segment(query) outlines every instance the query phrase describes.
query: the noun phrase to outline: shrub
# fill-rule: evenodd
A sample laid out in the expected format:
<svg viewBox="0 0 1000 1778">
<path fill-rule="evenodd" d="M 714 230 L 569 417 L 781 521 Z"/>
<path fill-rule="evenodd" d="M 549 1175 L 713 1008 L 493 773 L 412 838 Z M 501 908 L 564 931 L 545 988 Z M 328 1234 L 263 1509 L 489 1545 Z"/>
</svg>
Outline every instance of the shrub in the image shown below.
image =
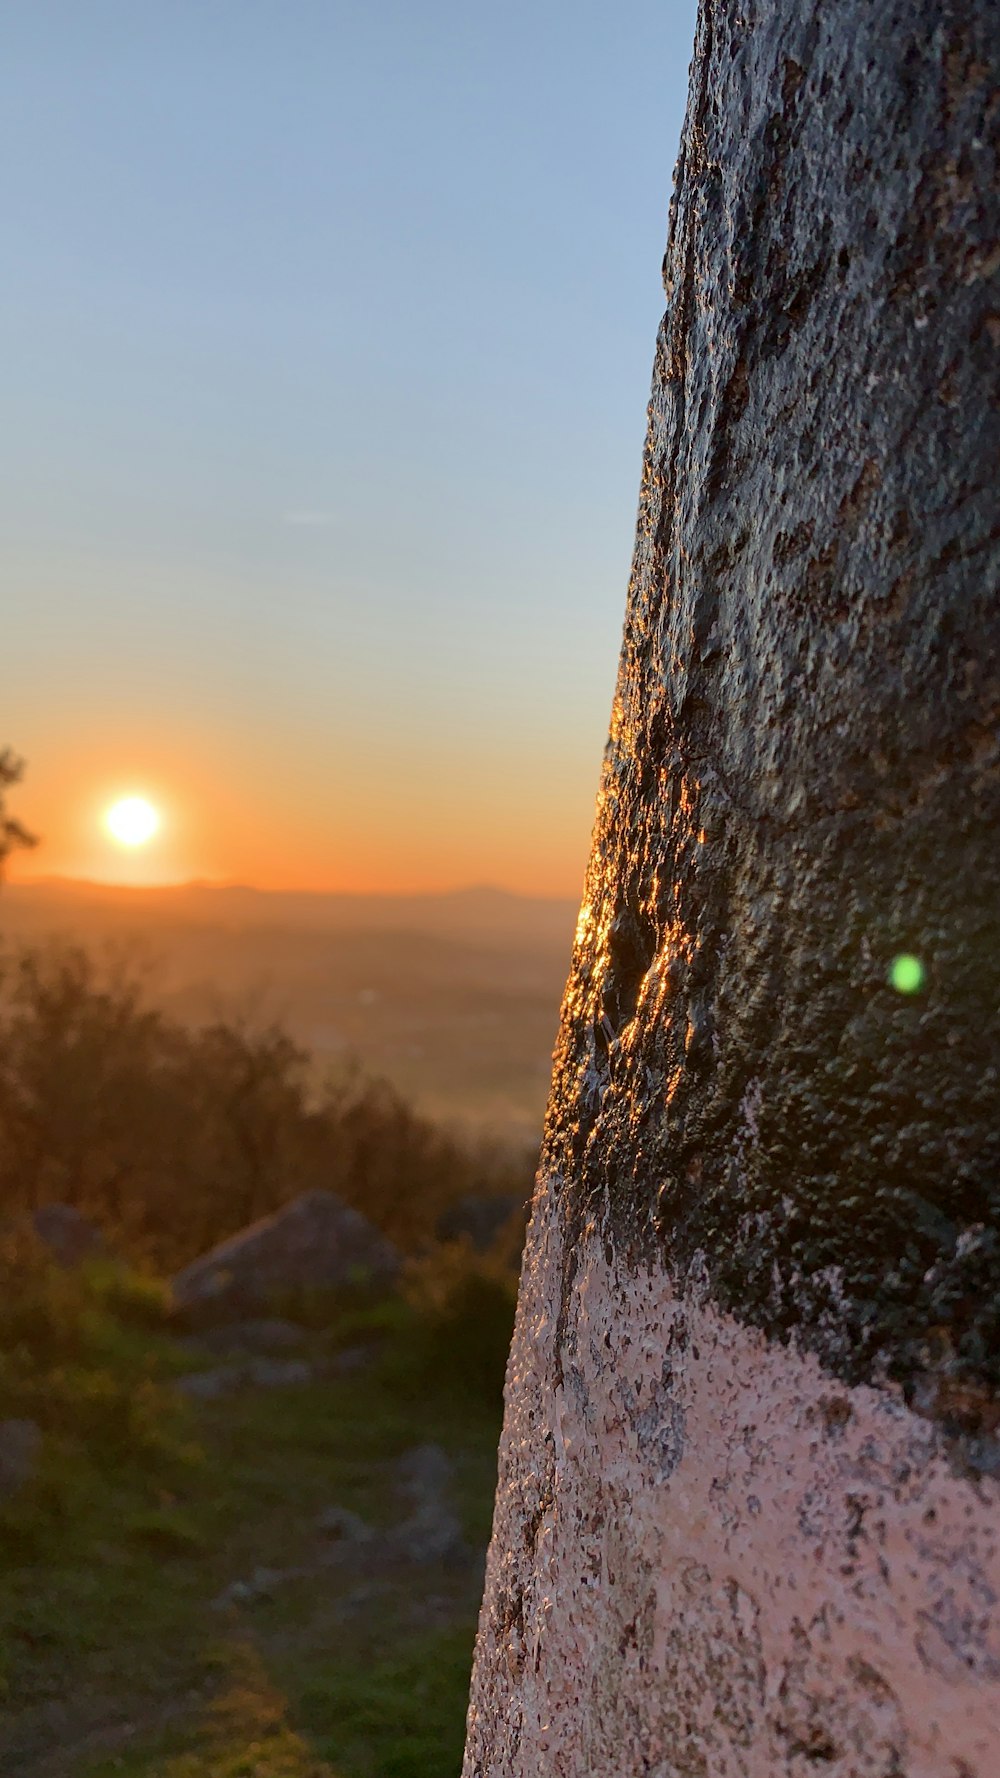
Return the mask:
<svg viewBox="0 0 1000 1778">
<path fill-rule="evenodd" d="M 140 979 L 113 954 L 101 960 L 74 946 L 50 945 L 0 958 L 0 1201 L 9 1213 L 29 1212 L 48 1202 L 65 1203 L 93 1220 L 124 1254 L 163 1273 L 172 1272 L 211 1246 L 308 1189 L 326 1186 L 367 1216 L 404 1251 L 415 1252 L 431 1238 L 444 1208 L 465 1195 L 527 1194 L 531 1158 L 486 1145 L 472 1147 L 419 1114 L 390 1085 L 349 1066 L 330 1078 L 319 1094 L 310 1084 L 310 1058 L 279 1025 L 219 1021 L 194 1031 L 148 1007 Z"/>
<path fill-rule="evenodd" d="M 166 1383 L 179 1360 L 176 1351 L 156 1330 L 165 1313 L 166 1294 L 154 1284 L 106 1262 L 71 1270 L 57 1266 L 32 1234 L 14 1228 L 0 1240 L 0 1418 L 33 1420 L 44 1432 L 49 1449 L 61 1451 L 68 1467 L 81 1463 L 92 1470 L 113 1471 L 124 1464 L 156 1469 L 189 1456 L 184 1405 Z M 60 1466 L 49 1464 L 49 1482 Z"/>
<path fill-rule="evenodd" d="M 406 1266 L 403 1295 L 416 1315 L 418 1334 L 414 1352 L 435 1384 L 494 1403 L 502 1395 L 517 1295 L 517 1275 L 501 1257 L 476 1253 L 468 1240 L 443 1243 Z"/>
</svg>

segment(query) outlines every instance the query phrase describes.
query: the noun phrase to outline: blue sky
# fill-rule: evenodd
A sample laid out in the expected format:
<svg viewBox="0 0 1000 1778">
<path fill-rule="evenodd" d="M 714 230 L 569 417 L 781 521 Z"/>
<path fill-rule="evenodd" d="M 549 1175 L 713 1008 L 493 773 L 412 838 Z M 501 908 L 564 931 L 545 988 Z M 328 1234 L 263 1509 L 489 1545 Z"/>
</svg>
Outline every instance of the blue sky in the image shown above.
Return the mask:
<svg viewBox="0 0 1000 1778">
<path fill-rule="evenodd" d="M 151 788 L 175 813 L 163 870 L 329 886 L 416 887 L 485 879 L 549 893 L 578 891 L 610 701 L 630 555 L 653 342 L 663 303 L 659 271 L 694 28 L 693 4 L 575 5 L 344 4 L 337 0 L 38 0 L 5 10 L 0 187 L 9 248 L 0 299 L 3 332 L 0 563 L 8 592 L 10 681 L 3 736 L 30 759 L 19 807 L 46 835 L 32 868 L 102 871 L 91 811 L 111 783 Z"/>
</svg>

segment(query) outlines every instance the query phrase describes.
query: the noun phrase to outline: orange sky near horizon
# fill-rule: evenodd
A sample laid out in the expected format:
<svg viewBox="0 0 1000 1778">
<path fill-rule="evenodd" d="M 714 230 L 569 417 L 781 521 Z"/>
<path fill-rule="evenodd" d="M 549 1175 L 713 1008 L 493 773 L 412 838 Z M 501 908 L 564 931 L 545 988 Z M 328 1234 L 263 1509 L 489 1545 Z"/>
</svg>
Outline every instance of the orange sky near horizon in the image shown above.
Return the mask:
<svg viewBox="0 0 1000 1778">
<path fill-rule="evenodd" d="M 634 534 L 651 363 L 663 309 L 662 258 L 695 22 L 695 0 L 640 0 L 579 15 L 562 0 L 512 0 L 502 9 L 431 0 L 426 5 L 158 6 L 39 0 L 9 9 L 1 70 L 6 232 L 25 246 L 5 270 L 0 306 L 14 349 L 5 357 L 0 526 L 7 668 L 1 741 L 27 763 L 7 806 L 42 842 L 8 861 L 12 881 L 58 876 L 147 886 L 200 880 L 273 889 L 405 893 L 491 885 L 517 893 L 580 899 L 613 691 Z M 143 796 L 161 813 L 158 833 L 135 851 L 114 844 L 104 823 L 110 804 Z"/>
<path fill-rule="evenodd" d="M 269 763 L 266 754 L 246 761 L 245 778 L 225 759 L 207 770 L 203 749 L 178 750 L 175 736 L 168 747 L 79 748 L 67 756 L 41 743 L 26 764 L 24 779 L 8 796 L 8 809 L 40 838 L 37 848 L 12 854 L 5 873 L 12 882 L 62 877 L 136 886 L 160 886 L 192 881 L 247 884 L 261 889 L 377 893 L 438 892 L 485 882 L 531 896 L 578 897 L 582 886 L 593 801 L 581 788 L 579 762 L 563 761 L 563 794 L 554 782 L 550 803 L 538 796 L 537 771 L 524 796 L 526 764 L 517 773 L 483 772 L 488 762 L 457 759 L 391 774 L 370 761 L 365 772 L 349 759 L 319 763 L 289 785 L 283 764 Z M 155 835 L 134 849 L 115 842 L 105 823 L 109 808 L 129 795 L 149 799 L 161 820 Z"/>
</svg>

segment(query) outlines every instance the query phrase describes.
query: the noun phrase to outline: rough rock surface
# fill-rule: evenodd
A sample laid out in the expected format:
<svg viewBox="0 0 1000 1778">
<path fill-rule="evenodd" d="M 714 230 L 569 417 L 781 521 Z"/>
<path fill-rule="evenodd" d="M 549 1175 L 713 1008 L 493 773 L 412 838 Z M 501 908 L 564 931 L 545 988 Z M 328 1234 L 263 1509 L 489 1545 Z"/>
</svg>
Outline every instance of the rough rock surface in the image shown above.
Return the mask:
<svg viewBox="0 0 1000 1778">
<path fill-rule="evenodd" d="M 804 1327 L 825 1358 L 859 1381 L 886 1363 L 904 1378 L 923 1362 L 928 1328 L 938 1328 L 959 1375 L 1000 1380 L 1000 1245 L 995 1228 L 1000 1147 L 1000 613 L 995 478 L 1000 452 L 1000 213 L 995 9 L 981 0 L 825 7 L 774 0 L 743 9 L 703 6 L 665 266 L 669 305 L 657 347 L 633 575 L 592 856 L 558 1051 L 546 1159 L 572 1182 L 572 1215 L 607 1208 L 615 1237 L 682 1266 L 703 1249 L 720 1301 L 776 1335 Z M 927 973 L 923 992 L 902 996 L 887 979 L 899 953 L 915 953 Z"/>
<path fill-rule="evenodd" d="M 1000 1159 L 1000 610 L 994 485 L 1000 436 L 997 19 L 988 0 L 702 2 L 664 269 L 668 306 L 657 345 L 632 580 L 591 860 L 564 1009 L 508 1392 L 497 1514 L 470 1714 L 466 1775 L 764 1778 L 822 1770 L 837 1778 L 988 1778 L 996 1766 L 1000 1657 L 995 1639 L 1000 1279 L 997 1176 Z"/>
<path fill-rule="evenodd" d="M 282 1210 L 259 1221 L 192 1262 L 173 1281 L 173 1298 L 180 1309 L 235 1314 L 265 1306 L 275 1295 L 303 1290 L 336 1288 L 362 1281 L 394 1276 L 400 1263 L 395 1249 L 361 1214 L 347 1206 L 333 1193 L 319 1190 L 304 1194 Z"/>
</svg>

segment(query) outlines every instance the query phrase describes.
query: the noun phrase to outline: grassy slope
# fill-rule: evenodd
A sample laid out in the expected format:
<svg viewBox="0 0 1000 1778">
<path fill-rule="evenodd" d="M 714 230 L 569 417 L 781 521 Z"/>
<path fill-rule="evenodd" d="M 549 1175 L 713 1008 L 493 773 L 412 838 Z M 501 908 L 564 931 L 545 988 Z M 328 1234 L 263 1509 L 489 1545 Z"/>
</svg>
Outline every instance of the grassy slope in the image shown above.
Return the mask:
<svg viewBox="0 0 1000 1778">
<path fill-rule="evenodd" d="M 446 1778 L 460 1767 L 468 1677 L 481 1576 L 475 1565 L 455 1570 L 404 1567 L 367 1573 L 364 1563 L 325 1564 L 315 1517 L 331 1503 L 353 1508 L 377 1525 L 402 1516 L 393 1481 L 393 1462 L 409 1445 L 436 1439 L 455 1459 L 455 1494 L 470 1542 L 481 1551 L 489 1531 L 499 1404 L 441 1392 L 432 1367 L 418 1361 L 416 1332 L 401 1313 L 378 1362 L 355 1376 L 179 1409 L 167 1378 L 192 1360 L 161 1333 L 88 1330 L 89 1354 L 63 1389 L 108 1396 L 143 1402 L 143 1420 L 115 1442 L 108 1431 L 122 1420 L 105 1399 L 73 1415 L 59 1409 L 47 1434 L 43 1475 L 0 1515 L 0 1632 L 6 1702 L 0 1729 L 0 1768 L 14 1778 L 294 1778 Z M 304 1570 L 240 1606 L 212 1606 L 223 1588 L 260 1570 Z M 3 1413 L 27 1411 L 23 1394 L 0 1404 Z"/>
</svg>

